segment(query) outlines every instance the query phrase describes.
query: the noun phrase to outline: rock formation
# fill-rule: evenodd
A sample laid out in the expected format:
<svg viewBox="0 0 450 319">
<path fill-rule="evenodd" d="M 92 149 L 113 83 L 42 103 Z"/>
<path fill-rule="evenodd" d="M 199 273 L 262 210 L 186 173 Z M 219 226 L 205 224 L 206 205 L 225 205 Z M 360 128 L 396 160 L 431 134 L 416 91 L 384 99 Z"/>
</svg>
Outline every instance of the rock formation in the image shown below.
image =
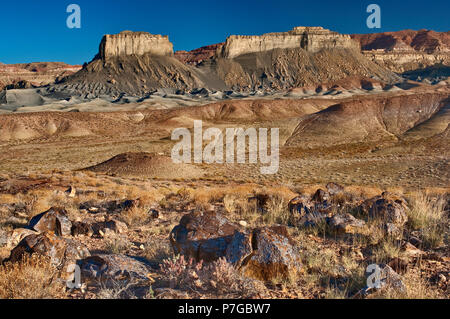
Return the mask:
<svg viewBox="0 0 450 319">
<path fill-rule="evenodd" d="M 173 45 L 169 40 L 168 36 L 155 35 L 145 32 L 138 32 L 125 31 L 114 35 L 105 35 L 101 42 L 99 50 L 99 58 L 106 60 L 113 57 L 133 55 L 142 55 L 149 54 L 154 55 L 169 56 L 173 56 Z"/>
<path fill-rule="evenodd" d="M 408 30 L 403 31 L 356 35 L 351 35 L 352 38 L 360 43 L 364 55 L 371 60 L 395 72 L 401 73 L 414 70 L 421 69 L 438 64 L 450 65 L 450 32 L 437 32 L 429 30 L 422 30 L 418 31 Z"/>
<path fill-rule="evenodd" d="M 69 96 L 82 95 L 86 98 L 93 98 L 106 95 L 118 98 L 122 95 L 144 96 L 155 90 L 162 89 L 172 89 L 182 91 L 189 91 L 201 88 L 215 90 L 256 91 L 254 90 L 276 91 L 340 80 L 350 76 L 364 77 L 387 83 L 397 82 L 399 78 L 389 71 L 365 58 L 360 52 L 360 46 L 347 35 L 343 35 L 318 27 L 297 27 L 290 31 L 282 33 L 271 33 L 260 36 L 230 36 L 224 45 L 219 44 L 198 49 L 191 53 L 179 52 L 174 57 L 173 48 L 167 37 L 141 32 L 126 31 L 116 35 L 107 35 L 102 39 L 98 55 L 79 72 L 63 81 L 59 85 L 49 88 L 48 94 L 61 93 Z"/>
<path fill-rule="evenodd" d="M 175 52 L 174 56 L 181 62 L 190 65 L 196 65 L 202 62 L 211 58 L 215 55 L 217 50 L 224 45 L 224 43 L 215 44 L 206 46 L 190 51 L 179 51 Z"/>
<path fill-rule="evenodd" d="M 360 50 L 357 42 L 353 41 L 348 35 L 344 35 L 319 27 L 296 27 L 289 32 L 277 33 L 270 33 L 259 36 L 238 36 L 234 35 L 229 37 L 223 47 L 219 48 L 219 53 L 222 57 L 230 59 L 244 54 L 251 53 L 269 51 L 275 49 L 282 49 L 301 48 L 309 52 L 315 53 L 323 49 L 334 49 L 339 48 Z"/>
<path fill-rule="evenodd" d="M 58 62 L 39 62 L 37 63 L 15 64 L 0 64 L 0 91 L 4 88 L 12 89 L 21 88 L 28 88 L 41 86 L 50 84 L 61 78 L 75 73 L 81 69 L 81 66 L 77 65 L 70 65 Z"/>
</svg>

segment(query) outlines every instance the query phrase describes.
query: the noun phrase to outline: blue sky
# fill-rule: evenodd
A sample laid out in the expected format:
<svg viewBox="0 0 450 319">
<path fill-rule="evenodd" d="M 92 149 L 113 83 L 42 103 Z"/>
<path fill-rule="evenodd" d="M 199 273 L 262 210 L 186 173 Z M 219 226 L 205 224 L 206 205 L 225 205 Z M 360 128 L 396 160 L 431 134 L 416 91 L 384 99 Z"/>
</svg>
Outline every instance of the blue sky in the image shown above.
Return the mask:
<svg viewBox="0 0 450 319">
<path fill-rule="evenodd" d="M 73 64 L 80 64 L 90 61 L 98 50 L 99 42 L 104 34 L 117 33 L 124 30 L 147 31 L 151 33 L 168 35 L 173 43 L 175 50 L 188 50 L 223 41 L 231 34 L 258 34 L 291 30 L 295 26 L 322 26 L 343 33 L 368 33 L 409 29 L 419 30 L 424 28 L 439 31 L 450 31 L 450 1 L 446 0 L 409 1 L 391 0 L 361 0 L 322 0 L 314 2 L 313 0 L 229 0 L 225 1 L 209 0 L 180 1 L 128 0 L 53 0 L 21 0 L 19 1 L 2 1 L 0 8 L 0 28 L 2 32 L 0 44 L 0 63 L 15 63 L 45 61 L 61 61 Z M 380 5 L 382 12 L 382 29 L 367 29 L 366 22 L 368 15 L 365 8 L 372 3 Z M 66 22 L 68 15 L 66 8 L 72 2 L 81 6 L 82 29 L 67 29 Z"/>
</svg>

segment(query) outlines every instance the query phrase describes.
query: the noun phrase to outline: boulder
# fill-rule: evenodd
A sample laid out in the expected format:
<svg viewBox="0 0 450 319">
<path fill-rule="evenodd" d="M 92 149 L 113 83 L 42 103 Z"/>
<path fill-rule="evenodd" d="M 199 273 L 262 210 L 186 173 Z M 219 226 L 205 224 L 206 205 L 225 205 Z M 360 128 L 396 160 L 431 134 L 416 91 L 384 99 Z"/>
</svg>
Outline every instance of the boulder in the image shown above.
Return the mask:
<svg viewBox="0 0 450 319">
<path fill-rule="evenodd" d="M 294 198 L 289 202 L 288 206 L 290 213 L 294 215 L 295 214 L 302 216 L 309 213 L 310 212 L 313 205 L 308 198 L 304 195 L 300 196 L 298 196 Z"/>
<path fill-rule="evenodd" d="M 331 182 L 326 185 L 327 192 L 332 196 L 339 194 L 344 192 L 344 187 L 338 184 Z"/>
<path fill-rule="evenodd" d="M 144 263 L 134 258 L 119 254 L 99 254 L 88 257 L 77 262 L 81 269 L 82 277 L 88 281 L 100 281 L 104 283 L 112 283 L 123 280 L 127 280 L 150 281 L 150 268 Z"/>
<path fill-rule="evenodd" d="M 20 262 L 25 255 L 39 254 L 40 255 L 49 257 L 53 266 L 58 267 L 62 266 L 64 262 L 64 258 L 66 247 L 66 243 L 63 238 L 57 236 L 50 232 L 39 234 L 33 234 L 26 237 L 12 250 L 8 261 L 15 262 Z"/>
<path fill-rule="evenodd" d="M 117 220 L 111 219 L 113 220 L 106 221 L 104 225 L 105 229 L 109 229 L 117 233 L 121 234 L 125 234 L 128 230 L 128 229 L 127 225 L 123 222 Z"/>
<path fill-rule="evenodd" d="M 295 248 L 295 244 L 288 234 L 287 229 L 283 226 L 266 227 L 247 230 L 239 225 L 232 223 L 219 213 L 213 212 L 205 213 L 192 213 L 184 216 L 171 233 L 170 240 L 175 254 L 180 254 L 198 261 L 211 262 L 224 257 L 247 276 L 263 280 L 269 280 L 279 276 L 285 276 L 292 272 L 298 272 L 301 267 L 299 255 Z"/>
<path fill-rule="evenodd" d="M 213 212 L 196 212 L 185 215 L 181 218 L 180 223 L 172 231 L 170 235 L 170 240 L 175 254 L 181 254 L 198 261 L 202 260 L 206 262 L 213 261 L 225 256 L 227 247 L 236 231 L 242 229 L 239 225 L 232 223 L 221 214 Z"/>
<path fill-rule="evenodd" d="M 362 234 L 366 233 L 366 223 L 362 220 L 357 219 L 352 215 L 348 213 L 340 214 L 335 215 L 328 220 L 328 225 L 330 226 L 339 233 L 344 234 Z"/>
<path fill-rule="evenodd" d="M 17 246 L 24 238 L 30 235 L 37 234 L 37 232 L 36 231 L 24 228 L 17 228 L 12 231 L 9 235 L 7 239 L 6 247 L 9 248 L 13 248 Z"/>
<path fill-rule="evenodd" d="M 372 205 L 369 210 L 369 218 L 376 219 L 381 219 L 387 223 L 391 223 L 398 227 L 402 227 L 406 223 L 408 219 L 405 207 L 399 202 L 386 199 L 377 199 Z"/>
<path fill-rule="evenodd" d="M 265 227 L 256 229 L 249 233 L 236 232 L 231 243 L 228 247 L 226 256 L 228 261 L 237 267 L 246 276 L 257 279 L 266 281 L 277 278 L 286 277 L 293 274 L 297 274 L 301 269 L 301 261 L 298 253 L 292 240 L 287 233 L 286 227 Z"/>
<path fill-rule="evenodd" d="M 72 223 L 67 216 L 67 212 L 62 208 L 52 208 L 47 211 L 33 217 L 29 222 L 28 227 L 37 231 L 41 233 L 49 231 L 53 232 L 57 235 L 62 236 L 70 236 L 71 234 Z"/>
</svg>

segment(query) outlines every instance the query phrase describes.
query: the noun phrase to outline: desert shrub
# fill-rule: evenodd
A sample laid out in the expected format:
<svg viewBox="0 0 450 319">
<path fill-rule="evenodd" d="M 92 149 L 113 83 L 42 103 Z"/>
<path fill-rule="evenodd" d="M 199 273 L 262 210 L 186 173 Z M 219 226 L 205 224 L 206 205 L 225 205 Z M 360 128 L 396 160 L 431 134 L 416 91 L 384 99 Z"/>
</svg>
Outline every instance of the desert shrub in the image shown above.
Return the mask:
<svg viewBox="0 0 450 319">
<path fill-rule="evenodd" d="M 124 238 L 111 238 L 106 241 L 106 249 L 109 253 L 116 254 L 120 254 L 125 253 L 131 246 L 131 242 Z"/>
<path fill-rule="evenodd" d="M 206 265 L 201 262 L 196 264 L 191 258 L 188 262 L 183 256 L 177 256 L 171 259 L 165 260 L 161 266 L 161 269 L 165 277 L 171 281 L 171 287 L 181 289 L 192 291 L 203 294 L 208 293 L 217 296 L 224 297 L 249 298 L 258 295 L 263 295 L 266 289 L 263 283 L 257 280 L 245 277 L 242 274 L 223 258 Z"/>
<path fill-rule="evenodd" d="M 148 209 L 143 207 L 135 206 L 132 207 L 122 212 L 119 218 L 129 226 L 139 226 L 144 224 L 148 221 L 150 217 L 148 213 Z"/>
<path fill-rule="evenodd" d="M 169 242 L 168 241 L 152 240 L 153 241 L 149 242 L 145 245 L 145 249 L 144 254 L 145 258 L 152 262 L 156 262 L 159 264 L 173 256 L 173 251 L 171 246 Z"/>
<path fill-rule="evenodd" d="M 280 196 L 275 195 L 269 197 L 267 204 L 267 212 L 263 216 L 263 222 L 270 225 L 273 224 L 286 224 L 284 225 L 290 224 L 291 220 L 291 215 L 288 209 L 288 203 L 284 198 Z"/>
<path fill-rule="evenodd" d="M 65 297 L 65 286 L 63 282 L 60 282 L 56 279 L 57 275 L 56 269 L 52 266 L 49 259 L 45 257 L 37 255 L 26 257 L 19 263 L 10 263 L 0 266 L 0 299 L 53 299 Z"/>
<path fill-rule="evenodd" d="M 440 197 L 434 199 L 429 196 L 422 193 L 416 193 L 409 199 L 410 209 L 408 212 L 408 225 L 410 229 L 420 231 L 424 245 L 428 248 L 435 248 L 442 244 L 446 236 L 448 236 L 449 220 L 445 212 L 445 208 L 446 202 L 444 198 Z"/>
</svg>

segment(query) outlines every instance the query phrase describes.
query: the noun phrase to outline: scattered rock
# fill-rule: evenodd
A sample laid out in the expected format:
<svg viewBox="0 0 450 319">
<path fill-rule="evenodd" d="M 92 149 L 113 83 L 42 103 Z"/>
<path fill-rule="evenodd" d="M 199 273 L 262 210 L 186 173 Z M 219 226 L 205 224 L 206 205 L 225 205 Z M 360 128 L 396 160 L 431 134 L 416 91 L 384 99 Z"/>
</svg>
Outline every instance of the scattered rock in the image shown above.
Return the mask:
<svg viewBox="0 0 450 319">
<path fill-rule="evenodd" d="M 345 234 L 366 234 L 366 225 L 364 221 L 357 219 L 352 215 L 348 213 L 344 214 L 339 214 L 335 215 L 328 220 L 328 225 L 335 229 L 338 233 Z"/>
<path fill-rule="evenodd" d="M 332 196 L 339 194 L 344 192 L 344 187 L 338 184 L 331 182 L 326 185 L 327 192 Z"/>
<path fill-rule="evenodd" d="M 301 216 L 308 214 L 311 210 L 312 204 L 306 196 L 302 195 L 303 196 L 298 196 L 294 198 L 289 202 L 288 207 L 291 214 L 293 215 L 295 214 Z"/>
<path fill-rule="evenodd" d="M 112 284 L 117 281 L 126 280 L 149 281 L 150 268 L 142 262 L 138 260 L 124 255 L 114 254 L 99 254 L 78 261 L 77 264 L 81 267 L 82 276 L 90 281 L 100 281 L 106 284 Z"/>
<path fill-rule="evenodd" d="M 36 234 L 30 235 L 24 238 L 11 252 L 10 257 L 7 261 L 16 262 L 20 262 L 25 255 L 27 254 L 31 255 L 36 253 L 41 255 L 50 257 L 52 265 L 59 267 L 63 265 L 65 252 L 66 248 L 66 242 L 61 237 L 55 236 L 52 232 L 48 232 L 41 234 Z"/>
<path fill-rule="evenodd" d="M 179 224 L 172 231 L 170 235 L 170 240 L 175 254 L 181 254 L 198 261 L 202 260 L 206 262 L 213 261 L 225 256 L 226 252 L 227 246 L 230 243 L 235 232 L 241 228 L 237 225 L 232 223 L 219 213 L 209 212 L 195 212 L 182 217 Z"/>
<path fill-rule="evenodd" d="M 408 220 L 407 216 L 406 211 L 402 204 L 391 200 L 379 199 L 374 202 L 369 211 L 369 217 L 375 219 L 380 219 L 387 222 L 387 223 L 391 223 L 398 227 L 402 227 Z"/>
<path fill-rule="evenodd" d="M 330 200 L 329 199 L 329 194 L 323 190 L 319 188 L 313 196 L 311 200 L 314 202 L 318 202 L 322 203 L 322 202 Z"/>
<path fill-rule="evenodd" d="M 275 278 L 284 277 L 300 272 L 301 268 L 301 262 L 298 252 L 295 248 L 294 244 L 288 234 L 286 228 L 265 227 L 256 229 L 251 233 L 236 233 L 232 241 L 227 250 L 227 259 L 240 269 L 244 275 L 253 278 L 267 281 Z"/>
<path fill-rule="evenodd" d="M 67 216 L 67 212 L 62 208 L 52 208 L 47 211 L 36 216 L 31 219 L 28 226 L 36 231 L 41 233 L 49 231 L 55 232 L 54 233 L 59 236 L 70 236 L 71 234 L 72 223 Z"/>
<path fill-rule="evenodd" d="M 30 235 L 37 234 L 37 232 L 36 231 L 24 228 L 17 228 L 19 229 L 14 229 L 9 235 L 7 239 L 6 247 L 9 248 L 13 248 L 17 246 L 24 238 Z"/>
</svg>

